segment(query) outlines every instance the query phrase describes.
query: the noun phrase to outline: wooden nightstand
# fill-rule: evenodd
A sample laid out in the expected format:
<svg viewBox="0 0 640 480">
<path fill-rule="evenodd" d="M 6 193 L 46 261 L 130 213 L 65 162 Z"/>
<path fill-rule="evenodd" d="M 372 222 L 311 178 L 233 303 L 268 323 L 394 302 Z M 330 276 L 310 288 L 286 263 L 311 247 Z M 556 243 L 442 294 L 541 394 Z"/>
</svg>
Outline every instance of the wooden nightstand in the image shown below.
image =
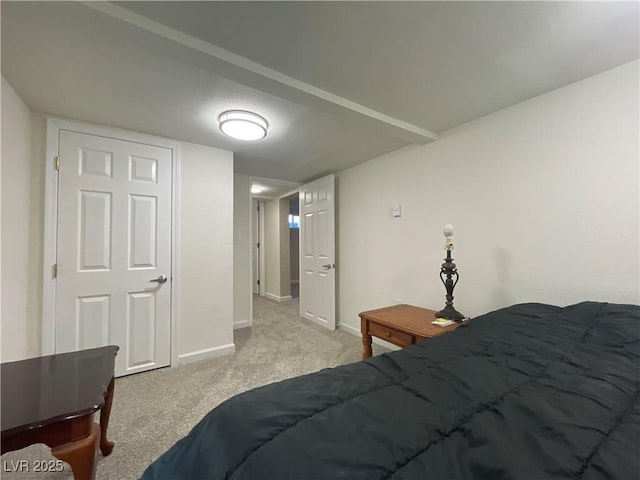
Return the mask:
<svg viewBox="0 0 640 480">
<path fill-rule="evenodd" d="M 401 304 L 360 313 L 363 349 L 362 358 L 366 359 L 372 356 L 372 335 L 399 346 L 404 347 L 416 343 L 426 338 L 432 338 L 454 330 L 462 324 L 458 323 L 444 327 L 430 324 L 435 318 L 435 311 L 410 305 Z"/>
</svg>

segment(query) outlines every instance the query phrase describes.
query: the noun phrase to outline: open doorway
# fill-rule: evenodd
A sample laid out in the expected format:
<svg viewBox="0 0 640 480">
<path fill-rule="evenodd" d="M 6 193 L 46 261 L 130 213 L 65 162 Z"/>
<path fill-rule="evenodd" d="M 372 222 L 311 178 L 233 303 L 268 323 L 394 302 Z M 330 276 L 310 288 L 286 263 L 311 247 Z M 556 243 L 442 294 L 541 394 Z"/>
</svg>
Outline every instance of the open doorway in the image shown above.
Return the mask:
<svg viewBox="0 0 640 480">
<path fill-rule="evenodd" d="M 328 175 L 303 185 L 284 181 L 254 177 L 248 177 L 251 192 L 251 205 L 256 207 L 246 209 L 255 212 L 246 221 L 251 229 L 250 238 L 255 238 L 254 261 L 248 261 L 255 284 L 249 291 L 254 309 L 259 295 L 271 301 L 285 304 L 298 312 L 298 316 L 309 319 L 330 329 L 335 328 L 335 180 L 334 175 Z M 250 313 L 251 325 L 255 316 L 253 309 Z"/>
<path fill-rule="evenodd" d="M 295 281 L 299 278 L 298 267 L 299 261 L 297 257 L 299 249 L 298 240 L 299 223 L 289 222 L 294 218 L 299 219 L 297 205 L 299 184 L 285 181 L 255 177 L 251 177 L 250 181 L 252 201 L 251 236 L 253 244 L 252 251 L 252 263 L 253 293 L 278 302 L 288 302 L 292 300 L 292 277 Z M 294 292 L 297 299 L 299 295 L 296 282 Z"/>
<path fill-rule="evenodd" d="M 264 224 L 264 201 L 253 198 L 252 203 L 252 267 L 253 273 L 252 277 L 253 295 L 260 295 L 264 296 L 264 282 L 261 283 L 261 272 L 264 271 L 264 259 L 261 253 L 261 240 L 264 236 L 263 226 Z"/>
</svg>

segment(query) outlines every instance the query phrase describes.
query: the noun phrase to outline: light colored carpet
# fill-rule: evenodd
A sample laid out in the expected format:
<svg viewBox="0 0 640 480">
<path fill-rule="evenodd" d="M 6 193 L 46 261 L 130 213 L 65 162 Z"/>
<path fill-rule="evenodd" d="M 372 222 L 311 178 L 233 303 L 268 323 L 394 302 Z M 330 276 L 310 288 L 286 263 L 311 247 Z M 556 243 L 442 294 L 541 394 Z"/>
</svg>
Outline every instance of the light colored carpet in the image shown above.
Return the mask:
<svg viewBox="0 0 640 480">
<path fill-rule="evenodd" d="M 359 361 L 361 357 L 361 342 L 359 338 L 339 330 L 330 331 L 297 316 L 297 299 L 281 304 L 259 297 L 254 297 L 254 327 L 235 331 L 236 354 L 225 357 L 207 360 L 174 368 L 162 369 L 116 379 L 114 398 L 108 438 L 116 443 L 113 453 L 107 457 L 98 454 L 97 476 L 99 480 L 123 480 L 139 478 L 145 468 L 192 428 L 211 409 L 229 397 L 257 386 L 313 372 L 325 368 Z M 67 464 L 63 472 L 51 473 L 6 473 L 6 466 L 18 460 L 55 460 L 45 445 L 34 445 L 22 450 L 3 455 L 3 480 L 66 480 L 73 477 Z M 376 345 L 376 354 L 386 350 Z"/>
</svg>

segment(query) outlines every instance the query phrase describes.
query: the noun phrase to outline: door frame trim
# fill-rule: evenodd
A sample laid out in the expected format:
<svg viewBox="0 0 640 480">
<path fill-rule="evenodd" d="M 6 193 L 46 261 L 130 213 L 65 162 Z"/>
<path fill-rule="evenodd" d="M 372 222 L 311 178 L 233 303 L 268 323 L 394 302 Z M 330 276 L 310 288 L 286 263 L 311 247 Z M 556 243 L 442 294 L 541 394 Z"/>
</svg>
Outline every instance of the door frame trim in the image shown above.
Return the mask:
<svg viewBox="0 0 640 480">
<path fill-rule="evenodd" d="M 172 192 L 171 273 L 172 277 L 171 288 L 170 355 L 172 367 L 178 364 L 178 347 L 179 318 L 178 314 L 180 258 L 179 253 L 180 249 L 179 178 L 181 153 L 180 142 L 165 138 L 126 130 L 57 117 L 48 116 L 46 128 L 45 172 L 44 213 L 42 314 L 41 322 L 42 334 L 41 346 L 43 355 L 55 354 L 55 334 L 56 322 L 55 315 L 56 281 L 52 275 L 52 265 L 56 263 L 57 254 L 58 171 L 54 167 L 54 159 L 58 155 L 60 132 L 64 130 L 161 147 L 172 150 Z"/>
<path fill-rule="evenodd" d="M 266 254 L 264 253 L 265 247 L 265 200 L 258 200 L 259 210 L 259 224 L 258 241 L 260 245 L 260 255 L 259 262 L 260 260 L 259 274 L 258 278 L 260 283 L 259 286 L 259 296 L 265 297 L 266 291 Z"/>
</svg>

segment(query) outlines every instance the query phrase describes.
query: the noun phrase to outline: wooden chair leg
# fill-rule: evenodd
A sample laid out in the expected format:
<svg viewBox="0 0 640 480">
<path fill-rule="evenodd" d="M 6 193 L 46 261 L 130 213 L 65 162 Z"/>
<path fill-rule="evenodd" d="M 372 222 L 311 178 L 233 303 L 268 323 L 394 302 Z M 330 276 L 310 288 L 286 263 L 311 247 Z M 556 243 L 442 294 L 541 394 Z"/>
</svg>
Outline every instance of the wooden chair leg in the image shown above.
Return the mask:
<svg viewBox="0 0 640 480">
<path fill-rule="evenodd" d="M 73 472 L 75 480 L 95 480 L 96 458 L 98 444 L 98 440 L 100 436 L 100 429 L 99 425 L 94 423 L 90 434 L 86 437 L 76 441 L 67 443 L 53 448 L 51 452 L 53 456 L 69 464 Z"/>
</svg>

